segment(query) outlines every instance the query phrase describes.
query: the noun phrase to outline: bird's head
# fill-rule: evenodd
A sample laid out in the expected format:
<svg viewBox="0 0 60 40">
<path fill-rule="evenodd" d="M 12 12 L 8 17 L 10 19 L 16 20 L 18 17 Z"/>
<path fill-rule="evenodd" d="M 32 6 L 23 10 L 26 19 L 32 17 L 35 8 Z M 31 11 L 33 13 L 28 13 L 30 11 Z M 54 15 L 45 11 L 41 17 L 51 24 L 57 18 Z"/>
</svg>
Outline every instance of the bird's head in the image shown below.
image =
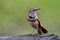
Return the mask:
<svg viewBox="0 0 60 40">
<path fill-rule="evenodd" d="M 31 11 L 29 12 L 33 12 L 39 10 L 41 9 L 39 8 L 33 8 L 29 10 Z"/>
<path fill-rule="evenodd" d="M 36 13 L 37 10 L 41 10 L 38 8 L 33 8 L 29 10 L 29 16 L 28 14 L 29 18 L 35 18 L 37 16 Z"/>
</svg>

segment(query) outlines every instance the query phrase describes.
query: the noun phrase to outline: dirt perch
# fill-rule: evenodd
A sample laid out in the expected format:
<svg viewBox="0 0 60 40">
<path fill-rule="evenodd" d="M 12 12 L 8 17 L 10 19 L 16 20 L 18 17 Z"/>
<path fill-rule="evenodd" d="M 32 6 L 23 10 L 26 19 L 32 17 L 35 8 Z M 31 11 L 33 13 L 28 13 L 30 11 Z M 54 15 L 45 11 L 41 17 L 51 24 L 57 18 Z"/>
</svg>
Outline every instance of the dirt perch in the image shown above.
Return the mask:
<svg viewBox="0 0 60 40">
<path fill-rule="evenodd" d="M 32 35 L 30 34 L 26 35 L 22 35 L 12 36 L 0 36 L 0 40 L 60 40 L 60 36 L 59 36 L 52 34 L 42 34 L 44 35 L 34 34 Z"/>
</svg>

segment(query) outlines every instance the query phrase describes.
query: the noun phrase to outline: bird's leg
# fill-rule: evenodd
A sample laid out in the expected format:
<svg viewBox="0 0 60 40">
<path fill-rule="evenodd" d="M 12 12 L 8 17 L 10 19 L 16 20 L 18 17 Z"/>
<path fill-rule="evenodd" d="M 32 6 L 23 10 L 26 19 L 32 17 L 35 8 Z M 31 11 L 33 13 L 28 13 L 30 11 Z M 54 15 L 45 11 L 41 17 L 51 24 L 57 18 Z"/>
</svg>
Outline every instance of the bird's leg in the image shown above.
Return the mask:
<svg viewBox="0 0 60 40">
<path fill-rule="evenodd" d="M 32 33 L 31 31 L 31 35 L 32 35 L 35 29 L 33 27 Z"/>
</svg>

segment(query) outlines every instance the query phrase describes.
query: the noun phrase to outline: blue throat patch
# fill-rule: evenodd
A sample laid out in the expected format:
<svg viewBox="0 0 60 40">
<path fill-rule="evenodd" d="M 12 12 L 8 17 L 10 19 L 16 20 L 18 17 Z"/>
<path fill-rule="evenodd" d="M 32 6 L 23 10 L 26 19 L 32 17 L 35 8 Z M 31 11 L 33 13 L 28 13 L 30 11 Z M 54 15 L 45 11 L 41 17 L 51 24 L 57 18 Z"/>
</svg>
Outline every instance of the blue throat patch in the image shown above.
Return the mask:
<svg viewBox="0 0 60 40">
<path fill-rule="evenodd" d="M 36 17 L 34 16 L 35 17 L 30 16 L 29 17 L 29 18 L 34 19 Z"/>
<path fill-rule="evenodd" d="M 36 11 L 32 11 L 34 12 L 29 12 L 29 18 L 33 19 L 37 16 L 32 16 L 32 14 L 36 14 Z"/>
</svg>

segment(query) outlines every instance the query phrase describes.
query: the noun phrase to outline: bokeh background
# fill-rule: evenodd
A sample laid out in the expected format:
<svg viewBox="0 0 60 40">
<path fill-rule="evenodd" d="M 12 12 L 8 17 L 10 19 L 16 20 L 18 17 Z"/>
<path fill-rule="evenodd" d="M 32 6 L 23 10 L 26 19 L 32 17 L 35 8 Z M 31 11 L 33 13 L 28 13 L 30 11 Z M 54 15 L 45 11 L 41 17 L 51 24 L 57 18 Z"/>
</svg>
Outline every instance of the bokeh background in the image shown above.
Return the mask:
<svg viewBox="0 0 60 40">
<path fill-rule="evenodd" d="M 31 33 L 33 29 L 28 23 L 26 19 L 28 12 L 30 8 L 41 8 L 41 10 L 37 12 L 37 14 L 41 23 L 49 32 L 49 34 L 53 34 L 51 33 L 55 34 L 60 35 L 60 0 L 0 0 L 0 36 L 11 35 L 23 35 L 30 34 Z M 35 31 L 32 33 L 36 33 L 36 29 Z"/>
</svg>

